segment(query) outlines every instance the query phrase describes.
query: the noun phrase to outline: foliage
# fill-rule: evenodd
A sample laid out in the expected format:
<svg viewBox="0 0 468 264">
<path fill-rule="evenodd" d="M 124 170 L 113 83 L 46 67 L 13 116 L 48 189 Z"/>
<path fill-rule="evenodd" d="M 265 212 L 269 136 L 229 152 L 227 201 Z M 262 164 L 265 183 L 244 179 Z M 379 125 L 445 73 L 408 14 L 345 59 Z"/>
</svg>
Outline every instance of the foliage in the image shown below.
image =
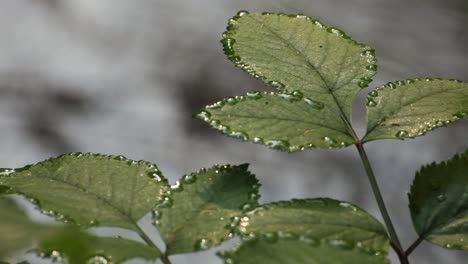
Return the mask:
<svg viewBox="0 0 468 264">
<path fill-rule="evenodd" d="M 49 226 L 31 221 L 10 199 L 0 196 L 0 260 L 34 247 L 42 256 L 71 263 L 118 263 L 131 258 L 158 259 L 167 264 L 171 255 L 205 250 L 239 234 L 241 243 L 233 249 L 221 252 L 219 256 L 227 263 L 388 263 L 388 249 L 391 245 L 403 263 L 409 263 L 408 256 L 424 240 L 443 247 L 455 249 L 468 249 L 468 151 L 442 163 L 425 166 L 417 173 L 409 195 L 410 211 L 419 238 L 406 251 L 402 248 L 388 214 L 363 145 L 371 140 L 415 137 L 464 117 L 468 112 L 468 83 L 456 80 L 420 79 L 397 81 L 375 89 L 367 95 L 367 134 L 362 138 L 357 137 L 350 120 L 352 103 L 356 94 L 370 83 L 377 69 L 374 50 L 349 38 L 344 32 L 303 15 L 241 12 L 230 20 L 222 41 L 226 55 L 237 66 L 278 91 L 274 92 L 253 92 L 224 99 L 203 109 L 197 116 L 225 134 L 243 140 L 265 145 L 277 150 L 291 152 L 314 148 L 337 148 L 356 145 L 384 219 L 385 226 L 364 210 L 350 203 L 327 198 L 299 199 L 262 204 L 258 203 L 260 185 L 254 175 L 248 171 L 248 165 L 217 165 L 185 176 L 170 186 L 156 165 L 143 161 L 134 161 L 121 156 L 75 153 L 64 155 L 21 168 L 3 170 L 0 175 L 0 195 L 19 194 L 28 198 L 44 213 L 56 217 L 64 226 Z M 100 237 L 87 233 L 88 228 L 102 226 L 123 228 L 140 235 L 142 242 L 117 237 Z M 165 251 L 160 250 L 137 222 L 148 213 L 152 214 L 154 223 L 166 245 Z"/>
</svg>

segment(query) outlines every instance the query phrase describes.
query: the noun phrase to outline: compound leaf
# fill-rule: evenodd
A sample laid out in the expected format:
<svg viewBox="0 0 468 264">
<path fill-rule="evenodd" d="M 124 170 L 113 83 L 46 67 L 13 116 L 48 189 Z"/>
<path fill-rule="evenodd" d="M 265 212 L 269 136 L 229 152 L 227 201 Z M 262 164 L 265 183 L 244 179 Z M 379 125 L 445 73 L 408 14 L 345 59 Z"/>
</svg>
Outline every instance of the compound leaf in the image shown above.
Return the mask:
<svg viewBox="0 0 468 264">
<path fill-rule="evenodd" d="M 181 180 L 171 187 L 171 192 L 154 212 L 154 220 L 167 246 L 167 252 L 171 254 L 203 250 L 215 245 L 229 238 L 231 232 L 230 228 L 231 218 L 243 214 L 243 210 L 247 210 L 257 205 L 259 183 L 256 178 L 247 170 L 248 164 L 236 166 L 217 166 L 184 176 Z"/>
<path fill-rule="evenodd" d="M 262 205 L 247 213 L 244 217 L 237 219 L 238 225 L 238 229 L 243 236 L 247 238 L 253 235 L 257 235 L 262 234 L 266 236 L 273 236 L 277 232 L 300 234 L 306 237 L 317 240 L 338 240 L 351 241 L 374 251 L 386 253 L 389 245 L 388 237 L 385 229 L 380 222 L 363 210 L 349 203 L 325 198 L 319 198 L 315 199 L 295 199 L 290 201 L 278 202 Z"/>
<path fill-rule="evenodd" d="M 444 126 L 465 116 L 468 112 L 468 83 L 456 80 L 428 79 L 414 79 L 410 80 L 400 81 L 380 87 L 369 93 L 367 101 L 367 120 L 368 126 L 367 133 L 363 140 L 368 141 L 379 139 L 406 138 L 422 135 L 431 130 L 437 127 Z"/>
<path fill-rule="evenodd" d="M 414 226 L 420 237 L 437 245 L 448 248 L 463 249 L 468 249 L 468 150 L 463 154 L 454 156 L 453 158 L 445 162 L 439 163 L 435 163 L 422 167 L 420 171 L 416 173 L 409 195 L 409 205 Z"/>
<path fill-rule="evenodd" d="M 288 263 L 289 264 L 360 264 L 364 263 L 369 264 L 388 264 L 390 263 L 385 256 L 371 250 L 359 247 L 358 245 L 341 240 L 334 240 L 322 243 L 316 240 L 301 236 L 278 233 L 273 240 L 270 236 L 262 236 L 245 241 L 234 250 L 222 252 L 219 255 L 224 259 L 224 263 L 228 264 L 232 263 L 253 264 L 261 263 L 278 264 Z"/>
<path fill-rule="evenodd" d="M 152 209 L 159 203 L 158 198 L 167 188 L 167 183 L 156 166 L 147 162 L 129 160 L 122 156 L 108 156 L 96 154 L 85 154 L 77 153 L 64 155 L 8 172 L 4 172 L 0 177 L 0 185 L 8 189 L 8 193 L 20 193 L 35 201 L 44 213 L 48 213 L 63 221 L 75 223 L 82 226 L 93 226 L 97 225 L 127 228 L 138 232 L 137 221 Z"/>
<path fill-rule="evenodd" d="M 278 150 L 287 151 L 295 151 L 307 148 L 328 148 L 348 146 L 356 141 L 348 134 L 348 128 L 337 115 L 321 103 L 308 98 L 304 99 L 300 93 L 278 93 L 256 92 L 233 98 L 229 98 L 209 106 L 197 116 L 228 135 L 244 140 L 251 140 L 256 143 L 264 144 Z"/>
<path fill-rule="evenodd" d="M 303 93 L 307 97 L 312 98 L 330 107 L 337 112 L 342 112 L 349 121 L 350 119 L 352 102 L 357 92 L 369 83 L 377 68 L 375 56 L 372 49 L 349 38 L 345 33 L 338 29 L 325 26 L 320 22 L 303 15 L 290 15 L 266 13 L 250 13 L 242 11 L 230 20 L 222 41 L 226 55 L 239 67 L 271 86 L 280 89 L 285 89 L 291 92 L 297 90 Z"/>
</svg>

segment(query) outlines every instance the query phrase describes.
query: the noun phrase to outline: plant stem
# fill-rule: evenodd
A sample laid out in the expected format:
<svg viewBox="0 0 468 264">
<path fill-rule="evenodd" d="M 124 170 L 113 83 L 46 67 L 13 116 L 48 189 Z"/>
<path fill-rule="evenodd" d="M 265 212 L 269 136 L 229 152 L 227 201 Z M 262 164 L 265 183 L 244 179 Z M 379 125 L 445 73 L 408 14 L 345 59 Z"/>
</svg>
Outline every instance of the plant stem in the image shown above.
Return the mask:
<svg viewBox="0 0 468 264">
<path fill-rule="evenodd" d="M 162 252 L 157 246 L 146 234 L 137 224 L 135 226 L 137 227 L 139 236 L 146 242 L 146 244 L 154 248 L 159 252 L 161 253 L 161 258 L 160 256 L 161 261 L 165 264 L 171 264 L 171 263 L 167 255 L 162 253 Z"/>
<path fill-rule="evenodd" d="M 392 245 L 399 257 L 401 264 L 409 264 L 408 258 L 403 249 L 400 242 L 387 210 L 376 179 L 369 160 L 364 148 L 362 142 L 359 141 L 356 145 L 363 164 L 367 174 L 368 178 L 370 184 L 385 224 L 387 228 L 388 233 L 391 240 Z"/>
<path fill-rule="evenodd" d="M 424 239 L 423 236 L 421 236 L 405 251 L 405 255 L 408 256 L 409 256 Z"/>
</svg>

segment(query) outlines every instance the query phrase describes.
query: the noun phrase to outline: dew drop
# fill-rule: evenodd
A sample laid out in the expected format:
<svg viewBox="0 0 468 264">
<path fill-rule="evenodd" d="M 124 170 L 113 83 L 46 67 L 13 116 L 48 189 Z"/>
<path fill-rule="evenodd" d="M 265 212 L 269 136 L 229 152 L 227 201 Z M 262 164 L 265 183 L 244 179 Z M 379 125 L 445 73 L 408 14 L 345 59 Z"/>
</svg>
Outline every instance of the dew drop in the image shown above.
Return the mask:
<svg viewBox="0 0 468 264">
<path fill-rule="evenodd" d="M 354 248 L 354 244 L 344 240 L 333 240 L 329 241 L 330 245 L 340 249 L 352 249 Z"/>
<path fill-rule="evenodd" d="M 244 211 L 248 211 L 253 208 L 252 204 L 250 203 L 246 203 L 242 205 L 241 205 L 240 209 Z"/>
<path fill-rule="evenodd" d="M 91 219 L 88 223 L 88 226 L 98 226 L 99 225 L 99 221 L 95 219 L 92 220 Z"/>
<path fill-rule="evenodd" d="M 437 200 L 440 202 L 442 202 L 446 200 L 447 199 L 446 195 L 442 194 L 441 194 L 437 196 Z"/>
<path fill-rule="evenodd" d="M 288 100 L 286 101 L 293 102 L 298 101 L 302 99 L 302 95 L 301 93 L 296 91 L 297 92 L 289 93 L 279 93 L 278 96 L 282 98 Z"/>
<path fill-rule="evenodd" d="M 364 88 L 368 86 L 368 82 L 364 81 L 360 81 L 359 80 L 358 85 L 360 88 Z"/>
<path fill-rule="evenodd" d="M 212 244 L 210 240 L 208 239 L 200 239 L 200 240 L 196 242 L 195 247 L 196 250 L 204 250 L 210 248 L 211 244 Z"/>
<path fill-rule="evenodd" d="M 261 98 L 262 96 L 263 95 L 259 92 L 253 92 L 251 93 L 246 93 L 247 98 L 254 99 L 256 100 Z"/>
<path fill-rule="evenodd" d="M 60 252 L 55 250 L 51 251 L 48 255 L 52 262 L 62 262 L 63 260 L 63 258 Z"/>
<path fill-rule="evenodd" d="M 375 57 L 375 51 L 372 49 L 368 50 L 366 50 L 362 52 L 361 51 L 361 56 L 369 58 L 371 58 Z"/>
<path fill-rule="evenodd" d="M 197 112 L 196 117 L 206 121 L 208 121 L 211 116 L 212 115 L 208 112 L 206 111 L 202 111 L 198 113 Z"/>
<path fill-rule="evenodd" d="M 267 142 L 266 140 L 266 145 L 267 145 L 272 148 L 278 150 L 282 151 L 286 151 L 289 150 L 289 143 L 287 141 L 281 140 L 268 140 Z"/>
<path fill-rule="evenodd" d="M 397 87 L 395 83 L 390 82 L 390 83 L 387 84 L 387 87 L 391 89 L 396 89 L 396 87 Z"/>
<path fill-rule="evenodd" d="M 225 105 L 224 101 L 220 101 L 218 102 L 217 102 L 213 104 L 206 107 L 208 109 L 217 109 L 221 108 Z"/>
<path fill-rule="evenodd" d="M 178 192 L 182 191 L 183 189 L 183 187 L 180 181 L 176 181 L 175 184 L 170 186 L 171 191 Z"/>
<path fill-rule="evenodd" d="M 182 182 L 186 184 L 190 184 L 195 182 L 196 180 L 196 176 L 194 175 L 186 175 L 182 178 Z"/>
<path fill-rule="evenodd" d="M 283 83 L 276 81 L 272 81 L 268 82 L 268 84 L 269 85 L 274 88 L 279 90 L 283 90 L 285 87 Z"/>
<path fill-rule="evenodd" d="M 95 256 L 91 258 L 87 261 L 87 264 L 108 264 L 111 262 L 108 259 L 103 256 Z"/>
<path fill-rule="evenodd" d="M 258 137 L 254 137 L 253 142 L 257 144 L 263 144 L 264 142 L 264 140 L 262 138 Z"/>
<path fill-rule="evenodd" d="M 244 132 L 236 131 L 232 131 L 234 132 L 231 132 L 230 136 L 235 138 L 240 139 L 244 141 L 247 141 L 249 138 L 248 134 Z"/>
<path fill-rule="evenodd" d="M 171 198 L 166 196 L 167 197 L 162 198 L 162 199 L 159 204 L 158 207 L 159 208 L 168 208 L 172 207 L 172 203 L 173 203 Z"/>
<path fill-rule="evenodd" d="M 338 36 L 343 37 L 345 36 L 345 33 L 342 31 L 336 28 L 330 27 L 331 28 L 327 28 L 327 32 L 331 33 Z"/>
<path fill-rule="evenodd" d="M 371 91 L 368 95 L 371 97 L 376 97 L 380 94 L 376 91 Z"/>
<path fill-rule="evenodd" d="M 407 131 L 401 130 L 397 132 L 395 136 L 399 138 L 404 138 L 409 136 L 409 133 Z"/>
<path fill-rule="evenodd" d="M 237 16 L 241 17 L 249 14 L 249 12 L 244 10 L 242 10 L 238 12 L 237 15 Z"/>
<path fill-rule="evenodd" d="M 340 201 L 339 206 L 349 209 L 350 209 L 354 212 L 357 212 L 357 208 L 353 205 L 349 203 L 345 202 L 341 202 Z"/>
<path fill-rule="evenodd" d="M 453 115 L 454 117 L 459 119 L 464 118 L 464 116 L 468 115 L 467 114 L 463 112 L 460 112 L 456 113 Z"/>
<path fill-rule="evenodd" d="M 337 142 L 337 141 L 330 137 L 324 137 L 323 139 L 327 144 L 331 145 L 335 145 Z"/>
<path fill-rule="evenodd" d="M 3 168 L 1 169 L 0 170 L 0 176 L 8 176 L 16 171 L 13 169 Z"/>
<path fill-rule="evenodd" d="M 369 107 L 373 107 L 377 106 L 377 104 L 372 98 L 368 97 L 367 100 L 366 105 Z"/>
<path fill-rule="evenodd" d="M 226 99 L 227 104 L 232 105 L 234 105 L 238 103 L 238 100 L 237 99 L 233 97 L 230 97 Z"/>
<path fill-rule="evenodd" d="M 162 215 L 162 212 L 158 210 L 153 210 L 152 213 L 153 219 L 157 220 L 161 219 Z"/>
<path fill-rule="evenodd" d="M 305 98 L 304 100 L 306 103 L 314 108 L 319 110 L 324 108 L 324 104 L 323 103 L 309 98 Z"/>
<path fill-rule="evenodd" d="M 314 246 L 318 246 L 320 243 L 320 241 L 316 239 L 306 235 L 302 236 L 300 236 L 299 240 L 306 243 L 306 244 Z"/>
<path fill-rule="evenodd" d="M 367 70 L 372 71 L 376 71 L 377 69 L 377 65 L 373 64 L 369 65 L 366 67 Z"/>
<path fill-rule="evenodd" d="M 233 46 L 235 42 L 235 39 L 231 38 L 225 38 L 221 40 L 221 42 L 223 45 L 227 54 L 228 55 L 233 54 Z"/>
<path fill-rule="evenodd" d="M 325 26 L 318 20 L 313 20 L 313 22 L 312 20 L 313 24 L 321 28 Z"/>
<path fill-rule="evenodd" d="M 260 196 L 257 192 L 253 192 L 249 194 L 249 199 L 253 201 L 257 201 L 260 197 Z"/>
</svg>

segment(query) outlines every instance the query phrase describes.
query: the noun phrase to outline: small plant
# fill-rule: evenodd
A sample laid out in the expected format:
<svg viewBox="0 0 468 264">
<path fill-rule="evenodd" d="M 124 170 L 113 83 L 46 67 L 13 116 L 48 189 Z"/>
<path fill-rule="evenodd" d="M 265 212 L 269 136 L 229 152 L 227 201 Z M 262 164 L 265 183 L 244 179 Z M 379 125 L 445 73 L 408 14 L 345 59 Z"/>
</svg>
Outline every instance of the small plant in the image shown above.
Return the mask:
<svg viewBox="0 0 468 264">
<path fill-rule="evenodd" d="M 357 205 L 327 198 L 297 199 L 258 205 L 259 183 L 247 169 L 248 164 L 215 166 L 185 176 L 170 186 L 156 165 L 143 161 L 134 161 L 121 156 L 75 153 L 64 155 L 18 169 L 4 169 L 0 176 L 0 194 L 22 194 L 44 212 L 67 224 L 63 226 L 49 226 L 32 222 L 9 199 L 0 197 L 0 260 L 38 240 L 36 251 L 44 256 L 73 263 L 119 263 L 129 258 L 158 259 L 167 264 L 171 255 L 205 250 L 239 234 L 243 241 L 235 248 L 218 254 L 227 263 L 292 263 L 345 264 L 361 263 L 378 264 L 389 263 L 387 255 L 390 246 L 397 254 L 402 264 L 410 263 L 408 257 L 423 240 L 450 249 L 468 249 L 468 151 L 445 162 L 427 165 L 417 172 L 409 194 L 409 207 L 414 225 L 419 236 L 409 248 L 405 249 L 400 242 L 387 210 L 364 147 L 365 143 L 375 140 L 413 138 L 462 118 L 468 113 L 468 83 L 462 81 L 424 78 L 389 83 L 370 92 L 367 98 L 367 131 L 363 139 L 357 136 L 351 124 L 351 107 L 355 95 L 369 84 L 377 69 L 374 50 L 349 38 L 344 32 L 303 15 L 261 14 L 242 11 L 230 20 L 222 41 L 227 58 L 256 78 L 275 88 L 279 92 L 253 92 L 225 99 L 207 107 L 196 116 L 229 136 L 266 145 L 276 150 L 293 152 L 313 148 L 339 148 L 352 145 L 356 146 L 384 220 L 384 226 Z M 119 227 L 138 233 L 143 242 L 117 237 L 99 237 L 87 233 L 85 229 L 96 226 Z M 165 250 L 160 249 L 137 223 L 148 212 L 152 212 L 155 225 L 165 243 Z"/>
</svg>

